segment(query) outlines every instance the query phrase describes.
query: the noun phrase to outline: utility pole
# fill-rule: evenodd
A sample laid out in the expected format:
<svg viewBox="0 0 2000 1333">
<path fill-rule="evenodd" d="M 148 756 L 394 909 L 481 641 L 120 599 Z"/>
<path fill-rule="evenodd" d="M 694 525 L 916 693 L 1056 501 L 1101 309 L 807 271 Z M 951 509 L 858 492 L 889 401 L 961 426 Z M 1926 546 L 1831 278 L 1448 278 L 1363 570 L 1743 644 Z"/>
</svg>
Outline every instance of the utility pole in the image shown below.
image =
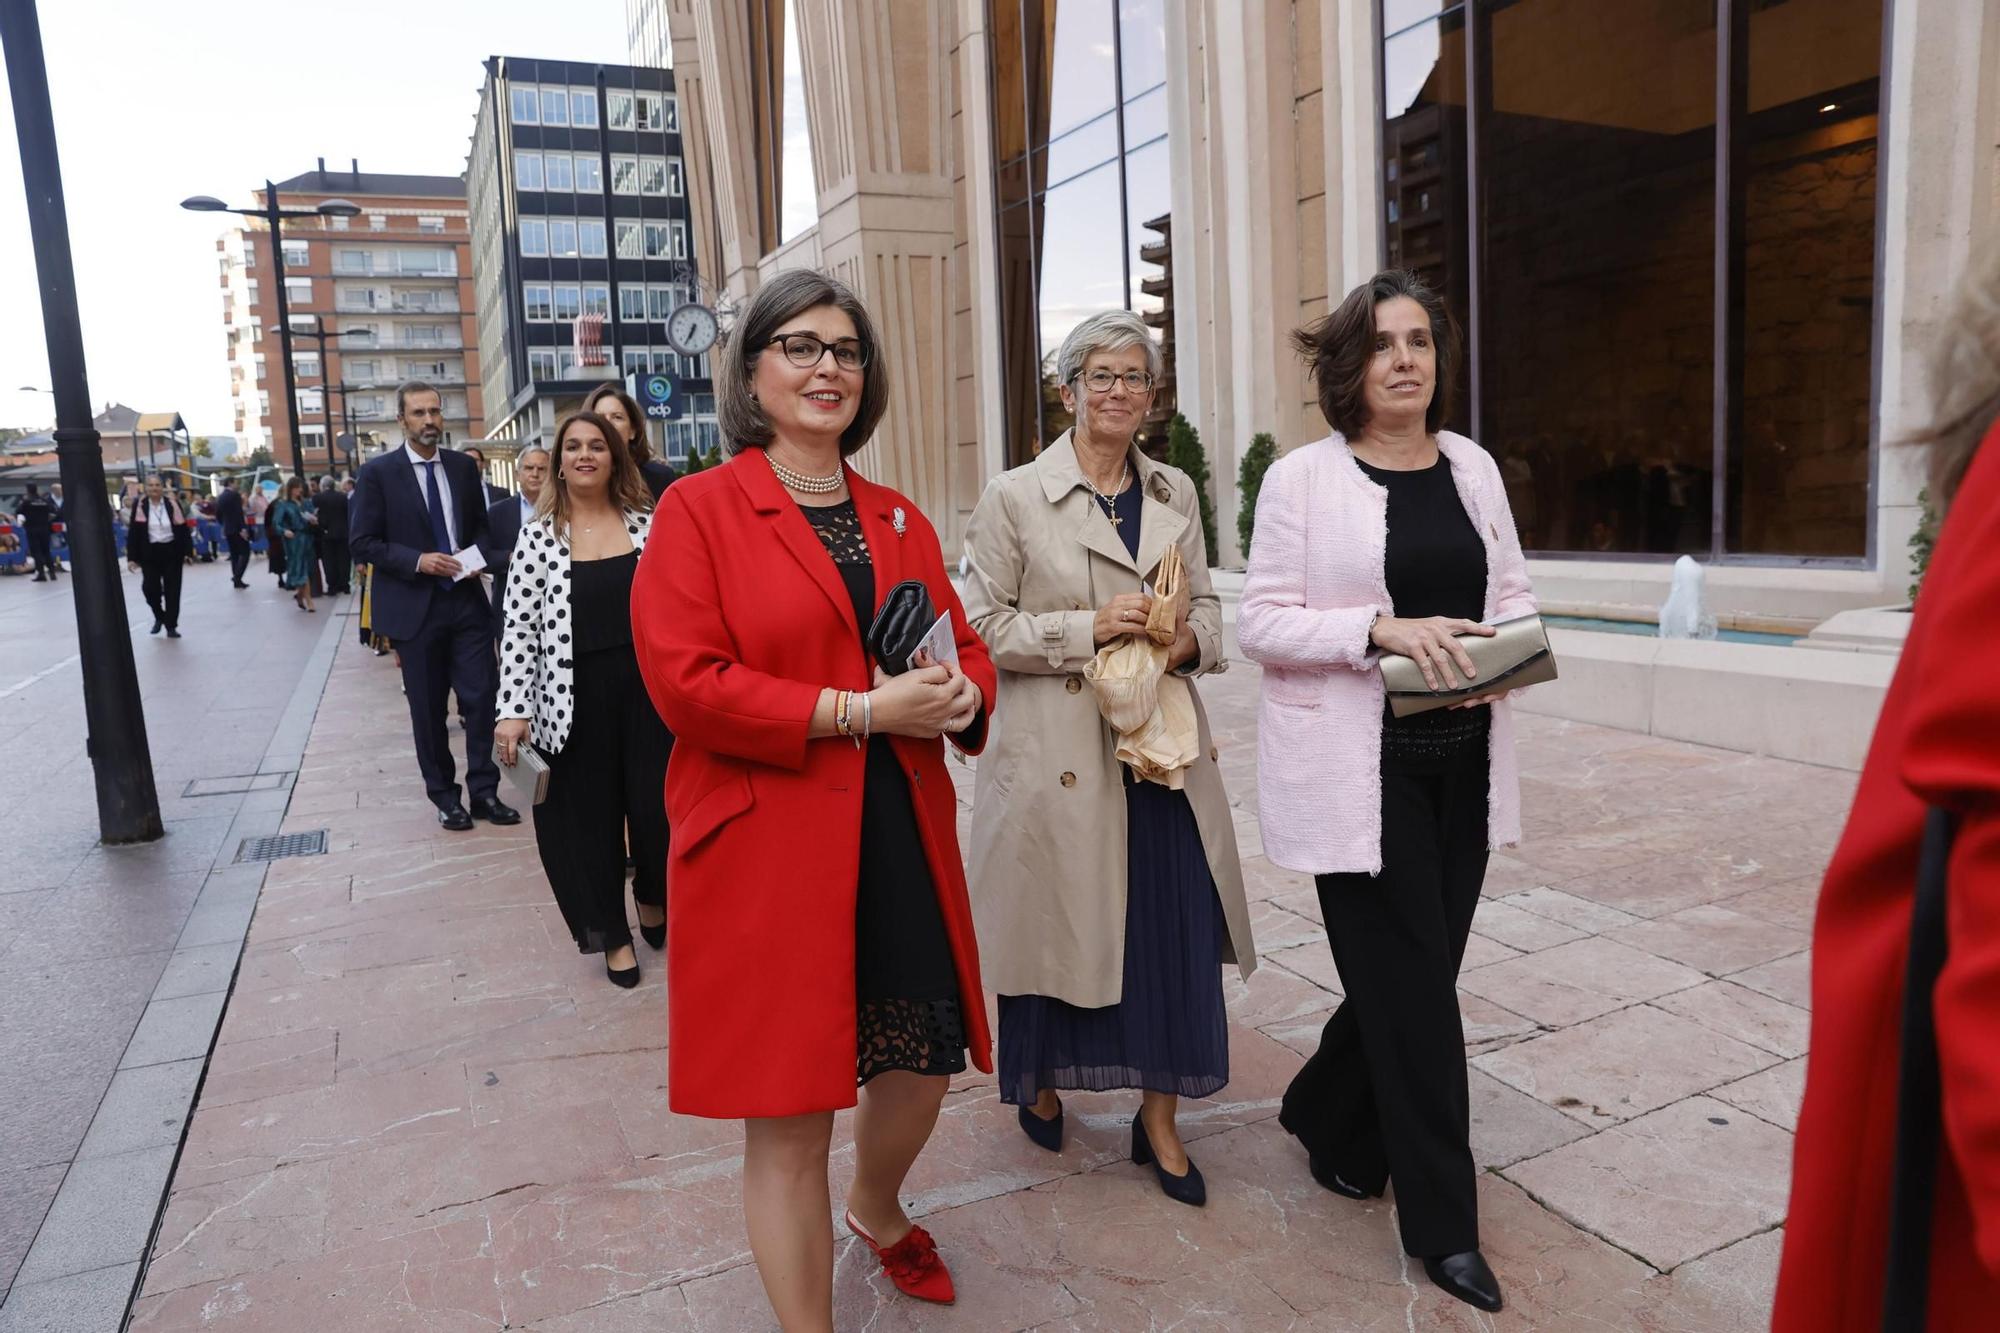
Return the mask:
<svg viewBox="0 0 2000 1333">
<path fill-rule="evenodd" d="M 0 0 L 0 29 L 16 124 L 56 411 L 55 440 L 66 495 L 75 500 L 67 519 L 88 735 L 85 744 L 93 765 L 101 841 L 115 844 L 157 840 L 164 833 L 114 544 L 100 436 L 93 422 L 58 153 L 37 11 L 33 0 Z"/>
</svg>

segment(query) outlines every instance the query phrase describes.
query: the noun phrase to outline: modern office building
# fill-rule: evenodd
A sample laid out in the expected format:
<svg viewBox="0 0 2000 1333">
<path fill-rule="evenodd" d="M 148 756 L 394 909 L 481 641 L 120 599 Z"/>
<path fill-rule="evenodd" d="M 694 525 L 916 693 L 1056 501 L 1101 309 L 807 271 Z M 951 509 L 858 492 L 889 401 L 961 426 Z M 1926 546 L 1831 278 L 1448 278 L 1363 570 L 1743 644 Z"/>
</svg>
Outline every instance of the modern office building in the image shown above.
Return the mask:
<svg viewBox="0 0 2000 1333">
<path fill-rule="evenodd" d="M 1542 594 L 1563 604 L 1659 604 L 1675 555 L 1701 558 L 1718 610 L 1799 622 L 1904 596 L 1919 472 L 1898 442 L 1927 416 L 1927 361 L 1971 254 L 2000 231 L 2000 0 L 755 0 L 631 0 L 633 34 L 670 50 L 682 88 L 699 88 L 710 151 L 718 275 L 739 298 L 780 267 L 819 264 L 855 282 L 886 330 L 897 395 L 867 462 L 934 512 L 950 540 L 991 474 L 1030 456 L 1067 424 L 1047 372 L 1059 339 L 1085 311 L 1126 305 L 1171 332 L 1175 396 L 1207 446 L 1224 560 L 1234 552 L 1237 460 L 1260 430 L 1289 447 L 1327 433 L 1288 336 L 1382 266 L 1424 270 L 1449 296 L 1468 354 L 1450 419 L 1499 457 Z"/>
<path fill-rule="evenodd" d="M 310 209 L 330 199 L 347 199 L 362 208 L 359 216 L 288 219 L 283 228 L 300 429 L 308 471 L 345 470 L 359 459 L 329 457 L 328 440 L 346 432 L 361 438 L 396 439 L 395 386 L 413 377 L 440 388 L 449 436 L 456 444 L 485 434 L 477 349 L 472 345 L 470 233 L 463 182 L 459 178 L 362 172 L 355 161 L 344 172 L 319 159 L 316 169 L 275 184 L 282 208 Z M 293 461 L 278 348 L 274 265 L 269 236 L 261 221 L 249 219 L 217 240 L 236 433 L 246 451 L 268 448 L 284 467 Z"/>
<path fill-rule="evenodd" d="M 692 355 L 668 341 L 669 315 L 699 297 L 699 276 L 691 246 L 687 182 L 674 77 L 669 70 L 493 56 L 488 62 L 467 168 L 481 365 L 492 441 L 517 446 L 530 439 L 551 440 L 556 424 L 597 382 L 630 376 L 665 376 L 673 386 L 673 419 L 653 423 L 655 447 L 676 463 L 716 440 L 705 350 Z"/>
</svg>

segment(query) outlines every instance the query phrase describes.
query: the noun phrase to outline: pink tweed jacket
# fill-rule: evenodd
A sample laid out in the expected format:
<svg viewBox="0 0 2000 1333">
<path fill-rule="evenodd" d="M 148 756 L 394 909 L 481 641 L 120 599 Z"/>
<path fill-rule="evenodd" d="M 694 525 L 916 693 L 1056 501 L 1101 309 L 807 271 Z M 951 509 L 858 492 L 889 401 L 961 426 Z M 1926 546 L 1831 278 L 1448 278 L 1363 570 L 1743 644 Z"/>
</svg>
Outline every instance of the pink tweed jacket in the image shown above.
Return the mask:
<svg viewBox="0 0 2000 1333">
<path fill-rule="evenodd" d="M 1395 614 L 1383 574 L 1387 536 L 1387 491 L 1366 477 L 1343 438 L 1336 434 L 1292 451 L 1269 467 L 1259 493 L 1252 551 L 1235 631 L 1243 654 L 1264 667 L 1259 717 L 1259 817 L 1265 852 L 1279 866 L 1312 874 L 1381 871 L 1380 758 L 1384 689 L 1369 631 L 1377 614 Z M 1464 505 L 1487 550 L 1486 620 L 1497 622 L 1537 610 L 1501 476 L 1491 456 L 1464 436 L 1441 431 L 1438 439 Z M 1511 702 L 1504 699 L 1492 707 L 1488 845 L 1496 848 L 1520 841 L 1519 780 Z"/>
</svg>

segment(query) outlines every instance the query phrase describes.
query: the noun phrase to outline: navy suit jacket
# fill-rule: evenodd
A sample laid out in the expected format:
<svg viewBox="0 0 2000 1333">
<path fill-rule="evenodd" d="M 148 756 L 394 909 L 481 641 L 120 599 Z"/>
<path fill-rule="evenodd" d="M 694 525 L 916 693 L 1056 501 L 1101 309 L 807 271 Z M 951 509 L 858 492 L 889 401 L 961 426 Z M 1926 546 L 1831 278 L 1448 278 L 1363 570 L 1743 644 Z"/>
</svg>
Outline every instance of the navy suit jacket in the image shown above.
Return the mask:
<svg viewBox="0 0 2000 1333">
<path fill-rule="evenodd" d="M 223 491 L 216 500 L 216 517 L 226 539 L 244 534 L 245 526 L 245 508 L 243 499 L 240 493 L 232 489 Z"/>
<path fill-rule="evenodd" d="M 493 604 L 497 634 L 504 626 L 504 598 L 509 562 L 521 529 L 521 509 L 519 496 L 510 494 L 492 504 L 488 510 L 487 536 L 482 548 L 490 570 L 494 577 Z"/>
<path fill-rule="evenodd" d="M 371 623 L 374 630 L 392 640 L 413 638 L 423 629 L 434 596 L 453 587 L 451 580 L 417 573 L 418 557 L 435 549 L 426 496 L 402 447 L 363 464 L 349 510 L 350 545 L 354 561 L 371 566 Z M 454 533 L 460 548 L 485 543 L 487 511 L 479 466 L 463 454 L 440 448 L 437 454 L 450 490 Z"/>
</svg>

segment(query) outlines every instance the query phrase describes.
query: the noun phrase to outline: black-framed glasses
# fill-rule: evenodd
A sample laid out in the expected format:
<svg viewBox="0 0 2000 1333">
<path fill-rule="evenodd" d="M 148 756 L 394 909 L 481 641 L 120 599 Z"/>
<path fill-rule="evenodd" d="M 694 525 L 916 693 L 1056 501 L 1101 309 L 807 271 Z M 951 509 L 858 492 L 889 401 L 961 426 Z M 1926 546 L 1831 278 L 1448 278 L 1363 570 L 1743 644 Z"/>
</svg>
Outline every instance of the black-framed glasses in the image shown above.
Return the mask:
<svg viewBox="0 0 2000 1333">
<path fill-rule="evenodd" d="M 832 351 L 836 364 L 845 370 L 861 370 L 868 364 L 868 347 L 859 338 L 843 338 L 828 342 L 809 332 L 779 333 L 766 341 L 766 345 L 779 344 L 790 364 L 800 368 L 816 368 L 828 350 Z"/>
<path fill-rule="evenodd" d="M 1151 373 L 1137 370 L 1129 371 L 1120 374 L 1101 367 L 1081 374 L 1076 377 L 1090 392 L 1098 394 L 1108 393 L 1114 385 L 1122 381 L 1127 390 L 1134 394 L 1144 393 L 1153 388 L 1155 381 Z"/>
</svg>

